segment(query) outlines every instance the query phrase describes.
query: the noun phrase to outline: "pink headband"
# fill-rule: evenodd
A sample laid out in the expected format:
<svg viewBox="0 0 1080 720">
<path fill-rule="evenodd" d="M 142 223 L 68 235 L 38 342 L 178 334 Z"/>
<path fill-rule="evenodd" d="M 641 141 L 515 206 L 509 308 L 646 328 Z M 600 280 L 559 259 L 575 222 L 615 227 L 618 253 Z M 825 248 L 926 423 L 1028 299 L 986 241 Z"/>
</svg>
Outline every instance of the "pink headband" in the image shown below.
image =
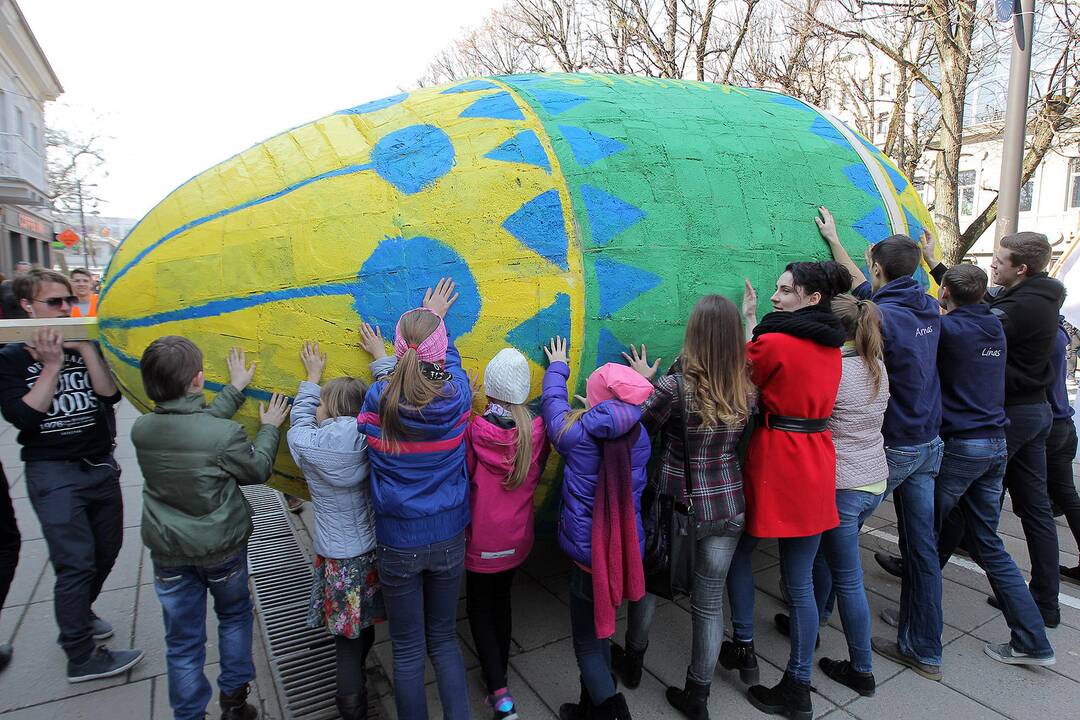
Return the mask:
<svg viewBox="0 0 1080 720">
<path fill-rule="evenodd" d="M 395 344 L 395 356 L 400 359 L 409 348 L 415 350 L 422 361 L 433 363 L 442 362 L 445 358 L 448 345 L 448 338 L 446 328 L 442 318 L 439 318 L 439 323 L 437 327 L 428 337 L 418 344 L 411 344 L 406 342 L 402 335 L 400 317 L 396 329 Z M 433 312 L 427 308 L 417 308 L 424 312 Z"/>
</svg>

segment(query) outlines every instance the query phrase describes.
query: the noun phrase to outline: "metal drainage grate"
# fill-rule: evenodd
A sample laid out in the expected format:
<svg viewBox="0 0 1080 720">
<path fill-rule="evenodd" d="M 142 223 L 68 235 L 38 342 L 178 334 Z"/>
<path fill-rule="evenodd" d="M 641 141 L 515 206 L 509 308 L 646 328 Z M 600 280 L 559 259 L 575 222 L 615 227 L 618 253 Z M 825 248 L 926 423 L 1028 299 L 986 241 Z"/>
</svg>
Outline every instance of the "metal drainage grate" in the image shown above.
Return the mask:
<svg viewBox="0 0 1080 720">
<path fill-rule="evenodd" d="M 335 704 L 335 661 L 333 641 L 324 628 L 310 629 L 306 624 L 313 570 L 309 560 L 297 540 L 281 495 L 265 485 L 250 485 L 241 488 L 253 508 L 254 532 L 248 543 L 249 570 L 255 586 L 255 603 L 262 621 L 260 625 L 270 653 L 271 667 L 275 682 L 284 699 L 286 720 L 331 720 L 339 717 Z M 369 691 L 369 718 L 379 718 L 377 693 Z"/>
</svg>

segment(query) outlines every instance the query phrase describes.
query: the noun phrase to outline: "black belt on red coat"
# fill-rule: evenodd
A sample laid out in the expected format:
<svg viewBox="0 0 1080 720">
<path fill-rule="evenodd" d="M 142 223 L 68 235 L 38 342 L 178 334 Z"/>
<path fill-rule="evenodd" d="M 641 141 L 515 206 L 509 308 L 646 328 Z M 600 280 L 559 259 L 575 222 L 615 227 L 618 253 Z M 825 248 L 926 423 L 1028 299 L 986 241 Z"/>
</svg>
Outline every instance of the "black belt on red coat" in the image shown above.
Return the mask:
<svg viewBox="0 0 1080 720">
<path fill-rule="evenodd" d="M 766 412 L 758 412 L 756 419 L 759 426 L 788 432 L 805 433 L 815 433 L 824 432 L 827 428 L 828 418 L 803 418 L 779 415 Z"/>
</svg>

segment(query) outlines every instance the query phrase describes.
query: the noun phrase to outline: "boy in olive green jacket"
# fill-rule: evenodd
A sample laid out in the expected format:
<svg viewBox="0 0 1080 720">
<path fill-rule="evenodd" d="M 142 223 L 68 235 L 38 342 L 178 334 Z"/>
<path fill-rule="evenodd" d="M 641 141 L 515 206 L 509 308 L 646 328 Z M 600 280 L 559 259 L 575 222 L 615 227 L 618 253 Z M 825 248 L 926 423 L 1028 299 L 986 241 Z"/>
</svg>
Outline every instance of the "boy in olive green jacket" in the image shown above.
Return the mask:
<svg viewBox="0 0 1080 720">
<path fill-rule="evenodd" d="M 202 352 L 189 340 L 175 335 L 156 339 L 143 354 L 140 365 L 146 395 L 157 403 L 153 412 L 138 418 L 131 431 L 144 481 L 141 534 L 154 565 L 155 587 L 164 615 L 170 702 L 175 718 L 203 718 L 213 692 L 204 674 L 206 594 L 211 593 L 219 623 L 220 675 L 218 681 L 223 720 L 253 720 L 258 711 L 246 701 L 254 671 L 252 656 L 253 611 L 248 585 L 246 543 L 252 531 L 249 506 L 239 485 L 264 483 L 270 476 L 279 440 L 279 428 L 288 414 L 288 399 L 274 394 L 266 408 L 260 403 L 261 426 L 253 443 L 239 424 L 230 419 L 245 400 L 242 392 L 251 380 L 256 366 L 246 367 L 244 352 L 234 347 L 228 359 L 230 379 L 209 407 L 203 401 L 204 380 Z"/>
</svg>

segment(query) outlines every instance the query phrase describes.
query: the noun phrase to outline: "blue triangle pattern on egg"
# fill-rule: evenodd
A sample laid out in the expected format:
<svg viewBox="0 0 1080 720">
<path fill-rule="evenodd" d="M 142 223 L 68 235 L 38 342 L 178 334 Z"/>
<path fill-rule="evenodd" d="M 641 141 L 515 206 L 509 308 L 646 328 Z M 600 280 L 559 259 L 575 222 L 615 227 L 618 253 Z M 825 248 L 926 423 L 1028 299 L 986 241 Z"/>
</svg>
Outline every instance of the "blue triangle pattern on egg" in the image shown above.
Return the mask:
<svg viewBox="0 0 1080 720">
<path fill-rule="evenodd" d="M 908 185 L 907 179 L 887 161 L 886 156 L 875 146 L 866 139 L 860 135 L 859 140 L 874 156 L 889 176 L 897 194 L 902 194 Z"/>
<path fill-rule="evenodd" d="M 849 142 L 832 124 L 822 117 L 818 116 L 811 125 L 811 132 L 829 141 L 844 147 L 850 147 Z"/>
<path fill-rule="evenodd" d="M 479 98 L 461 113 L 459 117 L 513 120 L 524 120 L 524 116 L 512 97 L 508 92 L 500 92 Z"/>
<path fill-rule="evenodd" d="M 621 142 L 602 134 L 567 125 L 559 125 L 558 128 L 568 143 L 578 164 L 586 167 L 601 159 L 624 150 L 626 146 Z"/>
<path fill-rule="evenodd" d="M 475 79 L 455 86 L 442 91 L 441 94 L 454 94 L 475 91 L 500 88 L 499 86 L 489 81 L 485 80 Z"/>
<path fill-rule="evenodd" d="M 565 226 L 562 204 L 557 190 L 551 189 L 535 197 L 524 204 L 503 222 L 502 226 L 521 243 L 566 271 L 568 268 L 567 254 L 568 242 Z"/>
<path fill-rule="evenodd" d="M 883 239 L 891 234 L 890 224 L 882 206 L 880 204 L 857 221 L 852 226 L 868 243 L 873 244 Z"/>
<path fill-rule="evenodd" d="M 651 272 L 604 257 L 598 257 L 595 261 L 595 268 L 600 304 L 599 311 L 602 316 L 608 317 L 644 293 L 661 284 L 661 278 Z"/>
<path fill-rule="evenodd" d="M 548 157 L 535 132 L 531 130 L 525 130 L 506 141 L 483 156 L 487 158 L 502 161 L 534 165 L 542 168 L 550 174 L 551 169 Z"/>
<path fill-rule="evenodd" d="M 770 99 L 773 102 L 788 106 L 794 109 L 812 113 L 812 109 L 804 103 L 796 98 L 784 95 L 778 95 Z"/>
<path fill-rule="evenodd" d="M 579 105 L 588 101 L 588 97 L 583 96 L 576 94 L 553 90 L 538 90 L 531 91 L 532 98 L 536 100 L 544 110 L 553 115 L 558 115 Z"/>
<path fill-rule="evenodd" d="M 505 340 L 539 365 L 544 365 L 546 358 L 541 347 L 554 337 L 569 337 L 571 325 L 570 310 L 570 296 L 561 292 L 553 303 L 508 332 Z"/>
<path fill-rule="evenodd" d="M 598 336 L 596 366 L 598 367 L 606 363 L 623 363 L 622 353 L 627 351 L 628 345 L 622 342 L 606 327 L 601 327 Z"/>
<path fill-rule="evenodd" d="M 641 209 L 591 185 L 583 184 L 580 189 L 591 229 L 592 243 L 599 246 L 606 245 L 617 235 L 642 219 L 646 214 Z"/>
<path fill-rule="evenodd" d="M 909 211 L 907 207 L 904 207 L 903 210 L 908 228 L 907 235 L 917 242 L 919 242 L 925 230 L 923 224 Z"/>
<path fill-rule="evenodd" d="M 879 195 L 877 187 L 870 172 L 862 162 L 849 165 L 844 168 L 844 174 L 853 185 L 872 197 L 877 198 Z"/>
</svg>

